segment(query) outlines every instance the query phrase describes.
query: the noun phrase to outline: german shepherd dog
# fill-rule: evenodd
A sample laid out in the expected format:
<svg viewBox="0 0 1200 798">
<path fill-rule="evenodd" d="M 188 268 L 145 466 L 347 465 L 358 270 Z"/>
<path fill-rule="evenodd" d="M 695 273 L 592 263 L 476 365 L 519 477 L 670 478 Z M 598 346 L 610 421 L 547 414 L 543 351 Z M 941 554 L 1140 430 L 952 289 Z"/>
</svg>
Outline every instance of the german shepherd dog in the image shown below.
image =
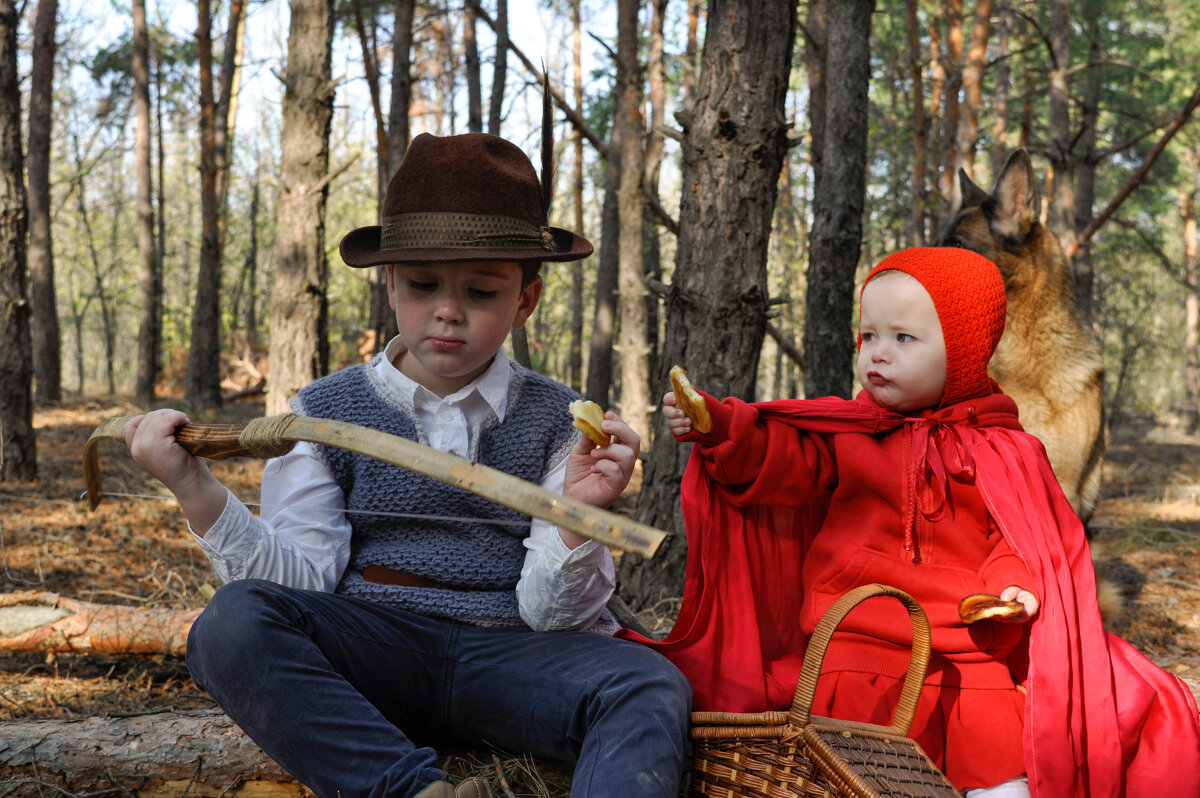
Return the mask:
<svg viewBox="0 0 1200 798">
<path fill-rule="evenodd" d="M 1045 445 L 1053 470 L 1073 508 L 1086 525 L 1098 501 L 1102 462 L 1106 447 L 1103 395 L 1104 371 L 1099 341 L 1079 312 L 1069 263 L 1055 235 L 1037 220 L 1038 200 L 1030 158 L 1023 149 L 1009 155 L 990 195 L 980 188 L 960 169 L 961 200 L 937 243 L 941 246 L 959 246 L 982 254 L 997 264 L 1003 276 L 1008 300 L 1006 329 L 988 368 L 993 378 L 1017 404 L 1022 425 Z"/>
</svg>

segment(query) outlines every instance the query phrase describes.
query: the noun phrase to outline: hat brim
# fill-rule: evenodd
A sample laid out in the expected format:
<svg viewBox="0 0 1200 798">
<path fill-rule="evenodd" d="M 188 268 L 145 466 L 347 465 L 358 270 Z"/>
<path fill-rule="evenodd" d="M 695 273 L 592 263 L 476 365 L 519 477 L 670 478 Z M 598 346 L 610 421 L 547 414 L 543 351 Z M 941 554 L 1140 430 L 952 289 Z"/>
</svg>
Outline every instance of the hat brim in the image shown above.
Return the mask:
<svg viewBox="0 0 1200 798">
<path fill-rule="evenodd" d="M 584 259 L 593 253 L 593 245 L 586 239 L 568 230 L 550 227 L 556 249 L 499 247 L 457 247 L 380 249 L 381 227 L 376 225 L 353 229 L 342 238 L 338 249 L 343 260 L 350 267 L 361 268 L 384 264 L 414 262 L 471 262 L 475 261 L 548 262 L 563 262 Z"/>
</svg>

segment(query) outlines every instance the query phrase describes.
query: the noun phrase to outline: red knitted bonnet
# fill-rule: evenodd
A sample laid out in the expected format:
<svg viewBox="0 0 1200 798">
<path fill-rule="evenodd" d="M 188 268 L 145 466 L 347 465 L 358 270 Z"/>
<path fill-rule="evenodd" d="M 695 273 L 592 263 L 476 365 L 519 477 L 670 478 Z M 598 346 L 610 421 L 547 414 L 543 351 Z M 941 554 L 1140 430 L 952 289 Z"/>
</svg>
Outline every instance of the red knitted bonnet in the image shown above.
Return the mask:
<svg viewBox="0 0 1200 798">
<path fill-rule="evenodd" d="M 947 378 L 941 404 L 946 405 L 994 392 L 998 389 L 987 373 L 987 365 L 999 341 L 1005 326 L 1006 298 L 1003 280 L 996 265 L 990 260 L 969 250 L 951 247 L 926 247 L 901 250 L 883 259 L 864 279 L 863 288 L 878 273 L 888 270 L 902 271 L 918 280 L 932 298 L 943 332 L 947 358 Z"/>
</svg>

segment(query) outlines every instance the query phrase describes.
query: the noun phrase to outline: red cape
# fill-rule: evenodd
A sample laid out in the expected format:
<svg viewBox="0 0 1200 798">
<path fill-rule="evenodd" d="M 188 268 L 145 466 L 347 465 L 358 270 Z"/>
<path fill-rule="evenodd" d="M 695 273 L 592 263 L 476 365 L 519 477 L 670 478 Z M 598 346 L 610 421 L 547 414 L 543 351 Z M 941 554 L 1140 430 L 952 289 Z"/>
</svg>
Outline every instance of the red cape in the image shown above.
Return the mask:
<svg viewBox="0 0 1200 798">
<path fill-rule="evenodd" d="M 901 416 L 867 402 L 836 399 L 792 400 L 755 404 L 762 421 L 819 433 L 888 431 L 908 422 L 917 425 L 916 435 L 928 434 L 928 446 L 912 447 L 928 492 L 938 493 L 943 459 L 973 456 L 979 489 L 1008 542 L 1032 573 L 1041 607 L 1030 628 L 1024 753 L 1033 796 L 1200 797 L 1200 733 L 1196 702 L 1182 681 L 1154 665 L 1131 645 L 1102 629 L 1089 550 L 1082 526 L 1059 487 L 1040 441 L 1020 430 L 1011 398 L 997 394 L 957 405 L 925 419 Z M 670 635 L 658 643 L 625 631 L 623 636 L 653 645 L 692 680 L 697 710 L 751 712 L 782 708 L 791 700 L 805 643 L 797 618 L 806 593 L 799 574 L 808 542 L 823 521 L 824 505 L 805 508 L 739 507 L 707 475 L 696 446 L 682 481 L 682 503 L 689 544 L 683 604 Z M 964 423 L 968 404 L 979 425 Z"/>
</svg>

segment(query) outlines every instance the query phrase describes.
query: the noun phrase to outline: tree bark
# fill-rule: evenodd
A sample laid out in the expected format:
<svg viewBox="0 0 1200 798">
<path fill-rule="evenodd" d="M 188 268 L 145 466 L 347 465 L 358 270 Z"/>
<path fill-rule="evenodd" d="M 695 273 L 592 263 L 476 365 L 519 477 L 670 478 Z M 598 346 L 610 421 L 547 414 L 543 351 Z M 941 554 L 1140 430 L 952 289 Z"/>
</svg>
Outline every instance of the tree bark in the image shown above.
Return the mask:
<svg viewBox="0 0 1200 798">
<path fill-rule="evenodd" d="M 466 1 L 463 12 L 463 23 L 464 29 L 463 40 L 465 77 L 467 86 L 468 108 L 468 132 L 475 133 L 483 132 L 481 68 L 477 36 L 477 15 L 474 4 Z"/>
<path fill-rule="evenodd" d="M 197 0 L 198 27 L 196 35 L 198 47 L 200 126 L 201 240 L 199 269 L 195 291 L 189 353 L 185 382 L 185 397 L 196 407 L 219 407 L 221 402 L 220 381 L 221 320 L 220 315 L 220 300 L 222 271 L 217 182 L 216 134 L 210 0 Z"/>
<path fill-rule="evenodd" d="M 19 14 L 12 0 L 0 0 L 0 384 L 5 388 L 0 394 L 0 480 L 32 480 L 37 477 L 36 440 L 32 425 L 33 405 L 32 394 L 33 362 L 29 303 L 26 296 L 27 268 L 26 232 L 27 226 L 23 155 L 21 141 L 20 91 L 17 67 L 17 33 Z"/>
<path fill-rule="evenodd" d="M 999 175 L 1008 153 L 1007 119 L 1012 75 L 1011 65 L 1010 36 L 1013 13 L 1011 0 L 1001 0 L 998 18 L 996 41 L 996 60 L 992 140 L 991 175 Z"/>
<path fill-rule="evenodd" d="M 363 55 L 364 71 L 375 120 L 377 180 L 377 208 L 382 209 L 390 176 L 389 159 L 388 127 L 384 119 L 380 93 L 380 75 L 375 34 L 376 29 L 375 6 L 373 6 L 369 29 L 363 13 L 362 0 L 355 0 L 352 4 L 356 29 Z M 396 322 L 390 308 L 387 293 L 386 266 L 376 266 L 369 269 L 370 301 L 368 329 L 371 336 L 370 349 L 372 353 L 380 351 L 395 333 Z"/>
<path fill-rule="evenodd" d="M 766 263 L 779 176 L 788 146 L 789 127 L 785 110 L 797 20 L 795 0 L 716 0 L 710 3 L 701 74 L 692 114 L 683 114 L 680 226 L 674 276 L 666 297 L 666 331 L 657 385 L 668 386 L 667 370 L 674 364 L 684 365 L 696 386 L 718 396 L 753 398 L 759 357 L 767 323 L 768 296 Z M 634 609 L 650 606 L 661 597 L 681 594 L 686 548 L 678 506 L 680 482 L 689 448 L 675 443 L 660 420 L 648 459 L 635 517 L 672 533 L 651 562 L 627 554 L 621 558 L 618 581 L 623 595 Z"/>
<path fill-rule="evenodd" d="M 140 270 L 140 290 L 141 298 L 138 343 L 138 355 L 135 393 L 138 403 L 146 409 L 154 402 L 155 385 L 159 373 L 162 335 L 162 279 L 154 237 L 154 220 L 151 151 L 151 115 L 149 85 L 149 49 L 145 0 L 133 0 L 133 41 L 132 56 L 133 90 L 136 114 L 135 155 L 137 182 L 137 208 L 136 241 Z"/>
<path fill-rule="evenodd" d="M 407 148 L 410 136 L 409 114 L 412 86 L 412 53 L 415 0 L 396 0 L 393 39 L 393 67 L 388 127 L 388 175 L 394 174 Z"/>
<path fill-rule="evenodd" d="M 1053 190 L 1048 220 L 1050 228 L 1066 249 L 1074 237 L 1073 215 L 1075 210 L 1074 187 L 1074 167 L 1072 151 L 1072 133 L 1070 121 L 1070 98 L 1068 77 L 1070 69 L 1070 33 L 1068 0 L 1049 0 L 1049 29 L 1051 67 L 1049 75 L 1049 142 L 1048 155 L 1053 174 Z"/>
<path fill-rule="evenodd" d="M 577 392 L 581 392 L 583 385 L 583 356 L 584 261 L 571 262 L 570 323 L 570 346 L 568 366 L 568 385 Z M 580 235 L 584 235 L 583 183 L 584 179 L 583 135 L 577 131 L 573 134 L 574 172 L 572 183 L 573 193 L 574 231 Z M 582 30 L 580 0 L 572 0 L 572 53 L 574 97 L 576 107 L 582 107 L 583 97 L 583 86 L 581 49 Z M 473 7 L 468 2 L 467 7 L 473 11 Z"/>
<path fill-rule="evenodd" d="M 4 723 L 4 739 L 0 744 L 0 784 L 9 796 L 44 796 L 48 787 L 56 787 L 69 794 L 135 793 L 142 798 L 176 798 L 185 794 L 193 798 L 216 798 L 220 796 L 266 798 L 311 798 L 312 793 L 298 783 L 246 736 L 226 715 L 216 711 L 105 718 L 13 720 Z"/>
<path fill-rule="evenodd" d="M 987 60 L 987 49 L 990 36 L 993 0 L 978 0 L 973 28 L 962 75 L 963 96 L 958 120 L 956 165 L 973 175 L 976 142 L 978 138 L 978 120 L 982 89 L 983 76 Z"/>
<path fill-rule="evenodd" d="M 814 217 L 810 238 L 804 339 L 806 368 L 805 389 L 807 397 L 831 395 L 849 397 L 852 381 L 852 363 L 855 341 L 852 331 L 853 283 L 860 252 L 865 188 L 869 65 L 869 37 L 873 0 L 849 0 L 830 4 L 827 55 L 824 70 L 826 86 L 825 118 L 838 120 L 837 129 L 828 128 L 821 157 L 823 168 L 813 196 Z"/>
<path fill-rule="evenodd" d="M 620 222 L 618 285 L 620 309 L 619 322 L 620 388 L 619 413 L 641 438 L 648 441 L 651 410 L 647 381 L 649 356 L 647 342 L 646 285 L 643 243 L 645 203 L 643 191 L 645 156 L 644 122 L 642 116 L 642 72 L 638 57 L 640 0 L 620 0 L 618 5 L 617 92 L 621 94 L 620 111 L 614 119 L 614 127 L 620 126 L 621 158 L 620 185 L 618 195 Z"/>
<path fill-rule="evenodd" d="M 910 208 L 907 233 L 912 246 L 924 246 L 926 242 L 925 206 L 927 155 L 927 140 L 929 125 L 924 106 L 924 94 L 917 0 L 907 0 L 906 5 L 909 71 L 910 69 L 913 143 L 912 160 L 912 178 L 910 188 Z"/>
<path fill-rule="evenodd" d="M 291 10 L 284 98 L 279 194 L 277 203 L 275 276 L 271 307 L 270 384 L 266 409 L 268 414 L 285 412 L 294 393 L 328 371 L 325 235 L 325 212 L 328 189 L 329 138 L 335 89 L 331 77 L 331 56 L 334 19 L 332 0 L 293 0 Z"/>
<path fill-rule="evenodd" d="M 605 408 L 609 406 L 613 377 L 613 344 L 617 326 L 620 241 L 622 236 L 619 198 L 622 164 L 624 125 L 613 124 L 608 145 L 604 171 L 604 195 L 601 212 L 601 236 L 597 261 L 593 321 L 589 344 L 589 352 L 585 396 Z M 615 90 L 613 100 L 613 117 L 618 120 L 625 111 L 620 107 L 625 95 Z"/>
<path fill-rule="evenodd" d="M 939 184 L 941 201 L 939 205 L 938 226 L 939 231 L 946 223 L 948 212 L 954 203 L 953 198 L 958 186 L 957 173 L 957 141 L 960 113 L 960 98 L 963 76 L 963 0 L 945 0 L 944 6 L 945 28 L 945 50 L 941 57 L 943 76 L 941 88 L 941 110 L 940 117 L 942 125 L 940 137 L 941 165 Z"/>
<path fill-rule="evenodd" d="M 1194 434 L 1200 426 L 1200 264 L 1198 260 L 1198 243 L 1196 209 L 1197 180 L 1200 176 L 1200 150 L 1193 148 L 1189 154 L 1189 166 L 1190 178 L 1185 189 L 1180 192 L 1180 207 L 1183 224 L 1183 275 L 1185 294 L 1185 391 L 1187 399 L 1187 433 Z"/>
<path fill-rule="evenodd" d="M 508 0 L 496 0 L 496 15 L 492 26 L 496 40 L 488 124 L 488 133 L 499 136 L 500 134 L 506 83 L 507 52 L 509 47 L 508 20 Z"/>
<path fill-rule="evenodd" d="M 34 21 L 28 137 L 29 236 L 28 251 L 32 308 L 32 327 L 34 371 L 37 404 L 55 404 L 61 400 L 61 364 L 60 331 L 55 290 L 55 277 L 51 231 L 50 170 L 54 70 L 56 51 L 56 34 L 57 0 L 39 0 Z"/>
<path fill-rule="evenodd" d="M 185 654 L 188 631 L 202 610 L 163 609 L 100 604 L 72 599 L 43 591 L 27 591 L 19 593 L 0 594 L 0 650 L 109 655 L 160 655 L 181 657 Z"/>
<path fill-rule="evenodd" d="M 1073 231 L 1077 234 L 1086 229 L 1093 217 L 1096 189 L 1096 172 L 1100 159 L 1096 151 L 1102 89 L 1100 35 L 1097 20 L 1099 11 L 1093 3 L 1084 6 L 1085 27 L 1089 37 L 1088 67 L 1084 81 L 1084 97 L 1080 109 L 1075 161 L 1076 167 L 1075 204 L 1073 215 Z M 1090 243 L 1084 243 L 1070 260 L 1076 301 L 1084 321 L 1090 323 L 1092 319 L 1092 297 L 1094 273 Z"/>
</svg>

